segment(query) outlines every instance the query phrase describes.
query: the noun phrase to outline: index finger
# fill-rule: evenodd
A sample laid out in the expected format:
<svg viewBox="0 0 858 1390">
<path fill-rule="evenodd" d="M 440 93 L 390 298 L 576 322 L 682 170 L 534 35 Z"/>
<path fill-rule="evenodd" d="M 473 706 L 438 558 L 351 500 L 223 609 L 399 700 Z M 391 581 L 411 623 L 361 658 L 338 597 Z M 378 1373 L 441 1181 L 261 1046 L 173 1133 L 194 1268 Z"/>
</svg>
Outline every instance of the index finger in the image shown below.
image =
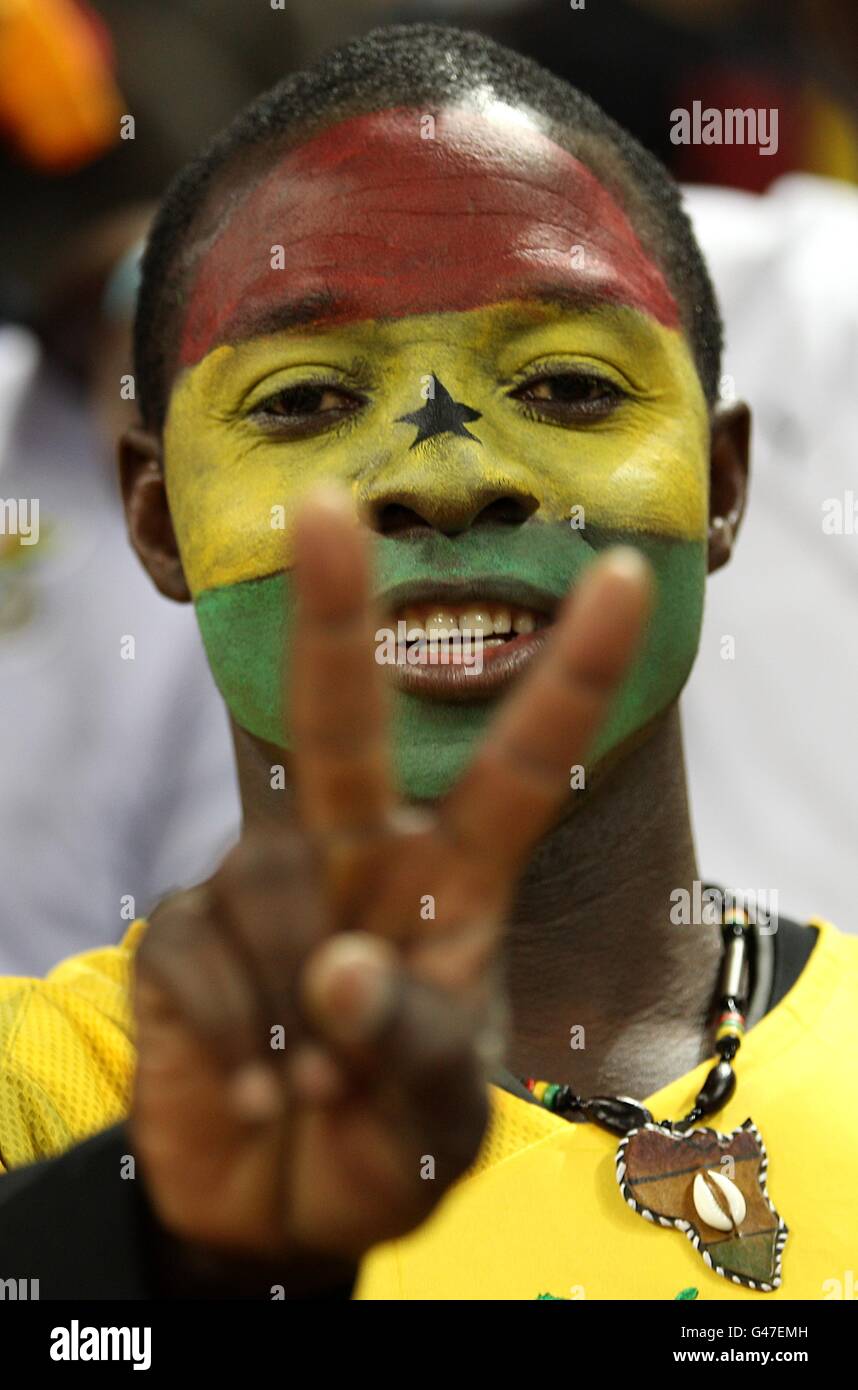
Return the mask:
<svg viewBox="0 0 858 1390">
<path fill-rule="evenodd" d="M 551 641 L 538 664 L 500 710 L 473 762 L 440 808 L 442 826 L 452 838 L 504 880 L 510 882 L 529 850 L 548 828 L 569 793 L 569 768 L 581 763 L 638 648 L 651 605 L 652 583 L 650 567 L 639 552 L 623 546 L 608 553 L 591 567 L 562 605 Z"/>
<path fill-rule="evenodd" d="M 296 524 L 295 551 L 298 605 L 291 660 L 291 703 L 294 779 L 302 824 L 325 840 L 361 840 L 386 823 L 394 798 L 387 739 L 386 693 L 375 656 L 377 619 L 374 615 L 369 548 L 344 493 L 329 487 L 317 490 L 305 504 Z"/>
</svg>

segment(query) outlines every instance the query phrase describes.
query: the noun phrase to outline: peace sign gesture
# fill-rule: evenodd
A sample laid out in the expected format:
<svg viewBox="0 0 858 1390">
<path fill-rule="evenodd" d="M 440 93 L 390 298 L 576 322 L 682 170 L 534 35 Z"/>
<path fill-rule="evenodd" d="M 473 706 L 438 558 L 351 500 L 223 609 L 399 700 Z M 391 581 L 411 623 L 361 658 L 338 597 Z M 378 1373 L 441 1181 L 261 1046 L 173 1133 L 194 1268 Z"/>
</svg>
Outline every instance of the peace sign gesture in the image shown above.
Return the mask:
<svg viewBox="0 0 858 1390">
<path fill-rule="evenodd" d="M 327 492 L 306 503 L 297 523 L 295 547 L 299 609 L 292 654 L 291 723 L 296 810 L 286 823 L 248 832 L 205 886 L 172 898 L 154 914 L 138 956 L 135 995 L 139 1053 L 131 1127 L 152 1204 L 164 1225 L 182 1241 L 224 1254 L 280 1261 L 308 1291 L 323 1284 L 334 1261 L 355 1262 L 367 1249 L 417 1226 L 475 1158 L 487 1119 L 486 1068 L 500 1056 L 502 1007 L 494 968 L 508 906 L 527 857 L 564 805 L 571 766 L 582 762 L 638 645 L 651 600 L 648 568 L 635 551 L 613 551 L 594 564 L 560 607 L 547 646 L 501 706 L 472 763 L 447 797 L 426 811 L 400 805 L 391 778 L 384 674 L 374 658 L 376 629 L 367 538 L 343 500 Z"/>
</svg>

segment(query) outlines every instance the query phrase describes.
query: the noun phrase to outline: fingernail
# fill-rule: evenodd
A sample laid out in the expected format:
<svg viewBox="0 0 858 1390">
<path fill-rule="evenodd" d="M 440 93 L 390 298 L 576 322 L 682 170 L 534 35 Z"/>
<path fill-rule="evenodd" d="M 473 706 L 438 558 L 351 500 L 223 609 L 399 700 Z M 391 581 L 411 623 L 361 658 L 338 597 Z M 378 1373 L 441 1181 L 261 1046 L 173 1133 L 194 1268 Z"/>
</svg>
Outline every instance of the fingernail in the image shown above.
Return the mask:
<svg viewBox="0 0 858 1390">
<path fill-rule="evenodd" d="M 304 499 L 305 503 L 333 512 L 340 516 L 351 516 L 353 512 L 351 498 L 345 488 L 331 481 L 327 480 L 313 485 L 307 492 Z"/>
<path fill-rule="evenodd" d="M 619 578 L 637 581 L 649 575 L 650 568 L 646 559 L 640 551 L 631 546 L 624 545 L 615 547 L 606 553 L 603 564 Z"/>
<path fill-rule="evenodd" d="M 282 1095 L 276 1079 L 269 1067 L 262 1062 L 251 1062 L 238 1069 L 229 1082 L 230 1099 L 234 1112 L 243 1119 L 252 1122 L 269 1120 L 278 1114 L 282 1105 Z"/>
<path fill-rule="evenodd" d="M 369 1036 L 381 1026 L 388 1012 L 393 994 L 393 982 L 390 947 L 372 936 L 353 933 L 341 935 L 325 945 L 307 967 L 304 988 L 308 1005 L 327 1035 L 343 1042 L 355 1041 Z"/>
</svg>

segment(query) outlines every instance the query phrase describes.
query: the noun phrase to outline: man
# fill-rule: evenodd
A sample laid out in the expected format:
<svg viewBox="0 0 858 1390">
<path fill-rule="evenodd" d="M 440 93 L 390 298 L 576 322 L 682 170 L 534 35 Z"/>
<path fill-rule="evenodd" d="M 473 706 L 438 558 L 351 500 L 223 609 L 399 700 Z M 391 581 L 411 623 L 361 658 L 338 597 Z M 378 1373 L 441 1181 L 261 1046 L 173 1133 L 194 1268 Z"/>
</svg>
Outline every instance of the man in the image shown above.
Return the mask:
<svg viewBox="0 0 858 1390">
<path fill-rule="evenodd" d="M 131 540 L 162 593 L 195 604 L 214 677 L 231 713 L 245 821 L 242 843 L 207 884 L 164 903 L 120 948 L 67 962 L 44 981 L 6 987 L 0 1123 L 5 1167 L 14 1169 L 123 1118 L 132 1086 L 128 981 L 134 956 L 137 1065 L 129 1122 L 46 1164 L 4 1177 L 0 1250 L 24 1253 L 50 1293 L 105 1297 L 216 1291 L 397 1298 L 673 1297 L 694 1283 L 708 1298 L 817 1298 L 846 1269 L 856 1229 L 849 1040 L 857 993 L 854 943 L 824 924 L 803 928 L 767 919 L 747 966 L 741 914 L 724 932 L 702 900 L 685 794 L 676 700 L 695 657 L 706 571 L 725 563 L 741 516 L 747 460 L 748 411 L 716 408 L 721 331 L 707 276 L 669 178 L 590 103 L 528 62 L 476 36 L 430 27 L 381 30 L 283 84 L 249 110 L 169 192 L 147 248 L 137 326 L 137 383 L 143 424 L 123 441 L 122 473 Z M 375 638 L 403 622 L 397 666 L 381 668 Z M 482 670 L 468 670 L 451 630 L 480 634 Z M 131 1145 L 143 1180 L 128 1182 Z"/>
</svg>

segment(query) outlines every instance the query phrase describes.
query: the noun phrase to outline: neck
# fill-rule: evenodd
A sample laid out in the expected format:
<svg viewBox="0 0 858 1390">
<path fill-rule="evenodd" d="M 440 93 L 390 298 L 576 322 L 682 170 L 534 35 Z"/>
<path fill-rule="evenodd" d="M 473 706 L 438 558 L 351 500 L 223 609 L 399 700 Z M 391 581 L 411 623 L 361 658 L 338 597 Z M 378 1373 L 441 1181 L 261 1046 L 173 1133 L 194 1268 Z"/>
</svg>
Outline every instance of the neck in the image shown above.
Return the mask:
<svg viewBox="0 0 858 1390">
<path fill-rule="evenodd" d="M 508 938 L 507 977 L 511 1025 L 507 1064 L 516 1075 L 570 1083 L 579 1094 L 626 1094 L 642 1099 L 698 1064 L 712 1051 L 709 1021 L 721 954 L 718 926 L 680 926 L 670 921 L 671 892 L 691 889 L 698 874 L 690 823 L 678 712 L 674 708 L 653 727 L 647 739 L 612 769 L 591 795 L 540 844 L 519 887 Z"/>
<path fill-rule="evenodd" d="M 698 874 L 690 824 L 679 718 L 675 707 L 651 728 L 645 741 L 616 764 L 570 813 L 539 845 L 519 886 L 507 934 L 505 963 L 510 1020 L 506 1064 L 514 1074 L 570 1083 L 581 1094 L 627 1094 L 643 1099 L 711 1054 L 710 1015 L 720 959 L 720 933 L 717 926 L 679 926 L 670 920 L 671 892 L 691 889 Z M 291 803 L 291 790 L 271 791 L 271 770 L 284 756 L 233 726 L 245 825 L 269 819 Z"/>
</svg>

